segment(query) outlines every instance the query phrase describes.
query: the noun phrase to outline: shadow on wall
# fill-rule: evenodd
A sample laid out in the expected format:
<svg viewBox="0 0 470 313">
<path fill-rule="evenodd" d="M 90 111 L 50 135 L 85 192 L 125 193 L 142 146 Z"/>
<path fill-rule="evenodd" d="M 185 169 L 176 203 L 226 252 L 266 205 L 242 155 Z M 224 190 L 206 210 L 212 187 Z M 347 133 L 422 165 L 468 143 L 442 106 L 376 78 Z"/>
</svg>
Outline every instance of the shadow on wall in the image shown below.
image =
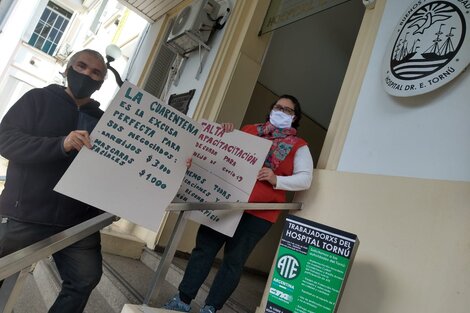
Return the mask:
<svg viewBox="0 0 470 313">
<path fill-rule="evenodd" d="M 372 264 L 357 261 L 353 263 L 351 271 L 348 278 L 339 307 L 339 312 L 358 313 L 373 313 L 382 312 L 382 305 L 385 292 L 384 288 L 385 284 L 385 278 L 380 276 L 380 271 Z M 360 245 L 359 247 L 358 253 L 360 253 Z"/>
</svg>

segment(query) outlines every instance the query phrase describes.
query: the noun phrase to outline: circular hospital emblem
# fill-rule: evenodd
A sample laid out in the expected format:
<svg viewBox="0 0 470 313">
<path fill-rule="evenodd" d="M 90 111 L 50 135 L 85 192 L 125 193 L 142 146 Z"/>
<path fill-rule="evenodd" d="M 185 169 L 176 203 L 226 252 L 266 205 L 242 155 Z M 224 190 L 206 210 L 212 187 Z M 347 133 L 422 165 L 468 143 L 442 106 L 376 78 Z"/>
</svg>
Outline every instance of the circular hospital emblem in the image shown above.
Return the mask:
<svg viewBox="0 0 470 313">
<path fill-rule="evenodd" d="M 467 34 L 467 26 L 470 19 L 470 1 L 464 0 L 434 1 L 418 0 L 413 2 L 400 19 L 387 48 L 383 63 L 382 79 L 385 90 L 391 95 L 404 97 L 417 95 L 429 92 L 442 86 L 456 77 L 468 66 L 470 59 L 470 41 Z"/>
</svg>

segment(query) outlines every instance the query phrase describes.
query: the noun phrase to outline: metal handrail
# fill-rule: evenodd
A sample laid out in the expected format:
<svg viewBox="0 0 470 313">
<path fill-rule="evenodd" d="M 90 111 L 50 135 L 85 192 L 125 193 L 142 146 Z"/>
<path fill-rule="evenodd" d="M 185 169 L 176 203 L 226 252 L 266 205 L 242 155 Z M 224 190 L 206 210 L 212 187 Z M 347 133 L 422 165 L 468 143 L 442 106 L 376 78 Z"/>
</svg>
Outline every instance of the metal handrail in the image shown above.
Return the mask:
<svg viewBox="0 0 470 313">
<path fill-rule="evenodd" d="M 22 249 L 0 258 L 0 281 L 23 269 L 53 254 L 78 241 L 87 237 L 92 234 L 109 225 L 114 221 L 114 215 L 107 212 L 86 221 L 33 244 Z"/>
<path fill-rule="evenodd" d="M 3 286 L 0 289 L 0 312 L 7 313 L 11 312 L 14 305 L 26 273 L 33 264 L 96 232 L 109 225 L 115 220 L 115 216 L 109 213 L 104 213 L 93 218 L 31 245 L 1 258 L 0 259 L 0 281 L 4 280 Z M 165 278 L 175 252 L 177 244 L 181 237 L 186 220 L 183 218 L 186 211 L 201 210 L 274 210 L 298 210 L 302 208 L 302 203 L 226 203 L 219 202 L 215 203 L 172 203 L 167 207 L 166 211 L 180 211 L 178 219 L 168 243 L 166 247 L 160 263 L 153 278 L 143 304 L 147 305 L 152 295 L 159 292 L 158 286 Z"/>
<path fill-rule="evenodd" d="M 301 203 L 255 203 L 237 202 L 233 203 L 223 202 L 219 202 L 209 203 L 205 202 L 197 203 L 192 203 L 183 202 L 179 203 L 171 203 L 166 209 L 166 211 L 186 211 L 209 210 L 300 210 L 302 205 Z"/>
<path fill-rule="evenodd" d="M 22 249 L 0 258 L 0 281 L 4 280 L 0 290 L 0 312 L 7 313 L 12 312 L 13 308 L 20 293 L 27 273 L 33 264 L 66 247 L 98 231 L 114 221 L 114 214 L 105 213 L 63 231 Z"/>
<path fill-rule="evenodd" d="M 186 220 L 184 217 L 186 211 L 197 210 L 244 210 L 248 209 L 253 210 L 300 210 L 302 207 L 302 203 L 243 203 L 239 202 L 235 203 L 229 203 L 217 202 L 215 203 L 173 203 L 166 209 L 169 211 L 180 211 L 179 215 L 163 254 L 162 257 L 149 286 L 143 303 L 144 307 L 148 305 L 152 297 L 158 295 L 165 279 L 175 253 L 178 244 L 182 236 L 186 224 Z"/>
</svg>

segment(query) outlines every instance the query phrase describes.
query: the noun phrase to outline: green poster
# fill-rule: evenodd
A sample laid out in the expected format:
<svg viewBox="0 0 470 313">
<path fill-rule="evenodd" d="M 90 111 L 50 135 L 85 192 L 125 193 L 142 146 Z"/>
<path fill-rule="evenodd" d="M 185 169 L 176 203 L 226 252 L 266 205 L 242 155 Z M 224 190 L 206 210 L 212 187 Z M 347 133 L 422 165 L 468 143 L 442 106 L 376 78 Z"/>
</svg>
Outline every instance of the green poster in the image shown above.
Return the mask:
<svg viewBox="0 0 470 313">
<path fill-rule="evenodd" d="M 289 215 L 286 220 L 277 256 L 276 263 L 265 313 L 330 313 L 335 312 L 359 242 L 357 236 L 340 230 L 295 216 Z"/>
</svg>

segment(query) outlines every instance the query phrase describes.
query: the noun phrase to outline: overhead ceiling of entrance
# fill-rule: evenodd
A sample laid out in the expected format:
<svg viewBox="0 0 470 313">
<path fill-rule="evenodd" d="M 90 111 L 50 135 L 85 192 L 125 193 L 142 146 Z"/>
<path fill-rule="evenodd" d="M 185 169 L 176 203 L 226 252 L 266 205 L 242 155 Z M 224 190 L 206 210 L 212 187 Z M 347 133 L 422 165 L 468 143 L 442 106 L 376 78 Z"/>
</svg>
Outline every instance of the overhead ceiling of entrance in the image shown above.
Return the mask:
<svg viewBox="0 0 470 313">
<path fill-rule="evenodd" d="M 348 1 L 329 9 L 323 11 L 279 29 L 275 30 L 258 79 L 260 83 L 275 94 L 279 95 L 288 93 L 296 96 L 302 104 L 302 110 L 307 116 L 326 129 L 328 128 L 330 121 L 354 45 L 364 12 L 364 4 L 360 1 Z M 119 0 L 122 4 L 136 12 L 152 23 L 184 1 L 182 0 Z"/>
<path fill-rule="evenodd" d="M 155 22 L 158 19 L 163 15 L 183 1 L 184 0 L 119 0 L 122 4 L 129 8 L 146 19 L 151 23 Z"/>
</svg>

